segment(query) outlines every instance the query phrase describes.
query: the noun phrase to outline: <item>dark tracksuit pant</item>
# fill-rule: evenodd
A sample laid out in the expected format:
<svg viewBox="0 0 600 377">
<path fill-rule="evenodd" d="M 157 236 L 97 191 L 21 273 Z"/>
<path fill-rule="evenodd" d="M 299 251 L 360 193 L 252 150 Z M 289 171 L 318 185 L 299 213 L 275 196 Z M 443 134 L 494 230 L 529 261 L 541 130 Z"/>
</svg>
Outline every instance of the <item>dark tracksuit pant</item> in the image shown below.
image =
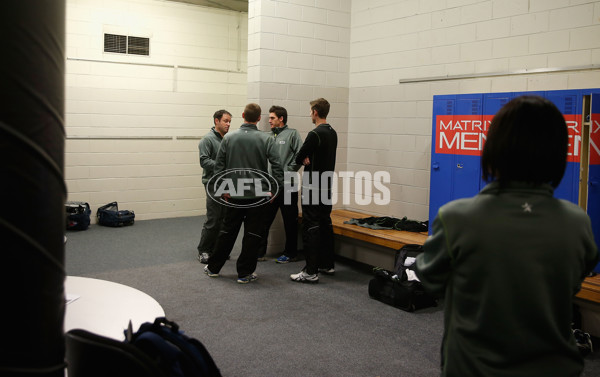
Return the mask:
<svg viewBox="0 0 600 377">
<path fill-rule="evenodd" d="M 332 209 L 332 205 L 324 204 L 320 203 L 316 204 L 302 204 L 302 223 L 304 252 L 306 260 L 306 273 L 311 274 L 317 274 L 319 268 L 328 269 L 334 267 L 334 243 L 332 223 L 330 216 Z"/>
<path fill-rule="evenodd" d="M 291 258 L 295 258 L 298 253 L 297 249 L 298 235 L 297 231 L 298 211 L 298 191 L 289 193 L 291 201 L 289 205 L 284 203 L 285 197 L 284 193 L 280 193 L 275 199 L 273 203 L 269 203 L 265 211 L 265 217 L 264 222 L 266 226 L 265 230 L 265 234 L 262 240 L 258 253 L 258 257 L 263 257 L 266 253 L 268 242 L 268 236 L 270 228 L 276 216 L 279 209 L 281 210 L 285 233 L 286 238 L 285 247 L 283 254 Z"/>
<path fill-rule="evenodd" d="M 242 224 L 244 225 L 244 233 L 242 243 L 242 249 L 236 264 L 239 278 L 250 275 L 255 271 L 257 263 L 257 251 L 263 237 L 264 229 L 264 216 L 266 205 L 257 207 L 226 207 L 221 230 L 217 238 L 213 254 L 209 259 L 208 268 L 212 273 L 218 273 L 224 265 L 232 250 Z M 250 202 L 242 200 L 229 199 L 231 203 L 242 205 Z"/>
<path fill-rule="evenodd" d="M 209 190 L 209 186 L 205 184 L 206 198 L 206 220 L 203 225 L 199 244 L 197 247 L 199 253 L 205 253 L 212 254 L 218 235 L 222 225 L 223 216 L 226 208 L 211 198 L 212 194 Z"/>
</svg>

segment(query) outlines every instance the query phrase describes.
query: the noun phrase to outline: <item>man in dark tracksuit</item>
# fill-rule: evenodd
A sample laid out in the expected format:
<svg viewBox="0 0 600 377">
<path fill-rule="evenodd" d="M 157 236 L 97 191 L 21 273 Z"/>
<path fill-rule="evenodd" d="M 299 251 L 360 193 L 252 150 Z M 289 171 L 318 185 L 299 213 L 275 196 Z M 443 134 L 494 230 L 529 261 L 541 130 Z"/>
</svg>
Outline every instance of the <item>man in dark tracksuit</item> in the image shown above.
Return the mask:
<svg viewBox="0 0 600 377">
<path fill-rule="evenodd" d="M 203 225 L 200 241 L 197 247 L 198 253 L 198 260 L 202 263 L 206 264 L 210 255 L 212 254 L 216 239 L 220 229 L 224 212 L 223 206 L 213 199 L 214 193 L 209 191 L 208 181 L 214 174 L 215 159 L 224 135 L 228 132 L 230 125 L 232 116 L 227 110 L 219 110 L 213 114 L 214 127 L 202 138 L 198 146 L 200 164 L 203 169 L 202 182 L 205 187 L 206 197 L 206 220 Z"/>
<path fill-rule="evenodd" d="M 271 203 L 267 207 L 265 217 L 265 235 L 259 249 L 258 259 L 263 261 L 267 250 L 269 230 L 277 214 L 278 210 L 281 210 L 286 239 L 285 248 L 281 256 L 276 259 L 276 262 L 283 264 L 297 260 L 298 216 L 298 192 L 292 182 L 296 177 L 296 173 L 302 165 L 295 162 L 295 157 L 302 144 L 302 140 L 299 133 L 296 129 L 289 128 L 287 124 L 287 110 L 280 106 L 272 106 L 269 110 L 269 123 L 271 127 L 271 136 L 275 142 L 275 147 L 279 154 L 282 166 L 284 172 L 295 172 L 284 177 L 284 186 L 288 187 L 287 192 L 283 192 Z"/>
<path fill-rule="evenodd" d="M 283 173 L 278 154 L 274 147 L 274 140 L 266 133 L 259 131 L 256 125 L 260 119 L 261 109 L 259 105 L 251 103 L 246 106 L 243 115 L 245 122 L 238 130 L 228 134 L 223 140 L 216 159 L 215 170 L 215 180 L 208 183 L 215 187 L 215 195 L 221 197 L 226 207 L 222 228 L 218 236 L 213 254 L 204 270 L 209 277 L 216 277 L 225 263 L 231 252 L 242 224 L 244 224 L 244 233 L 241 252 L 237 261 L 238 283 L 244 284 L 256 280 L 257 276 L 254 272 L 256 268 L 258 247 L 264 234 L 264 211 L 272 196 L 282 189 Z M 268 180 L 268 163 L 271 163 L 272 181 Z"/>
<path fill-rule="evenodd" d="M 330 215 L 332 209 L 331 196 L 333 173 L 335 169 L 337 142 L 337 132 L 325 121 L 331 105 L 323 97 L 310 102 L 311 108 L 311 118 L 316 127 L 308 133 L 304 143 L 296 157 L 296 162 L 305 165 L 302 183 L 302 208 L 303 218 L 302 223 L 304 251 L 306 259 L 306 265 L 300 273 L 289 275 L 293 281 L 311 283 L 318 283 L 318 273 L 334 274 L 333 231 Z"/>
</svg>

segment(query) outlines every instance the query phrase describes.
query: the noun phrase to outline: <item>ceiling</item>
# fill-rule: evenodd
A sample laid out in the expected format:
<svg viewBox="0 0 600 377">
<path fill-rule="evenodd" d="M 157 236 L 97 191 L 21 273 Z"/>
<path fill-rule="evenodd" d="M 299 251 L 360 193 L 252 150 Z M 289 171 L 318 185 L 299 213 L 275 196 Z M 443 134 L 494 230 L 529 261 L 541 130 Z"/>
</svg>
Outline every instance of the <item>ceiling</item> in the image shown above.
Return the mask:
<svg viewBox="0 0 600 377">
<path fill-rule="evenodd" d="M 199 5 L 203 6 L 216 8 L 236 11 L 243 12 L 248 12 L 248 0 L 168 0 L 171 1 Z"/>
</svg>

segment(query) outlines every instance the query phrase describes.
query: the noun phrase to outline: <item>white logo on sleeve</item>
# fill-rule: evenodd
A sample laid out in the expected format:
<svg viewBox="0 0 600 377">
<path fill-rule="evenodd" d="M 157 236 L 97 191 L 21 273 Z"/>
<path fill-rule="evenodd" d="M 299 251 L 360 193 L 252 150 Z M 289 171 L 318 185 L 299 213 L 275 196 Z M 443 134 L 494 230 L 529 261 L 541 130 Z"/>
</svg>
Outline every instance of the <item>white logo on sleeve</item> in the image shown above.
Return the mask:
<svg viewBox="0 0 600 377">
<path fill-rule="evenodd" d="M 523 212 L 530 213 L 532 212 L 532 205 L 528 204 L 530 203 L 525 202 L 521 207 L 523 208 Z"/>
</svg>

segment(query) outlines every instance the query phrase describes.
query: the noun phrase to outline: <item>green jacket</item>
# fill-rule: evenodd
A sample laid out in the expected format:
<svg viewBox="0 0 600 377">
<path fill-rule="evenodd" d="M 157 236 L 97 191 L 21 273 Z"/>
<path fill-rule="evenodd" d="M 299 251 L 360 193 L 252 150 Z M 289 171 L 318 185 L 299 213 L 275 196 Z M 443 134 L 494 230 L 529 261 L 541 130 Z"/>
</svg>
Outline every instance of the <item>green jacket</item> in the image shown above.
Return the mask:
<svg viewBox="0 0 600 377">
<path fill-rule="evenodd" d="M 275 142 L 275 147 L 279 154 L 282 166 L 285 171 L 297 171 L 303 166 L 300 164 L 296 164 L 295 157 L 297 153 L 302 145 L 302 140 L 298 131 L 285 125 L 284 127 L 276 128 L 271 129 L 271 136 Z"/>
<path fill-rule="evenodd" d="M 202 178 L 202 182 L 205 186 L 214 173 L 215 160 L 223 137 L 213 127 L 200 141 L 198 147 L 200 164 L 203 169 Z"/>
<path fill-rule="evenodd" d="M 298 131 L 285 125 L 285 126 L 271 129 L 271 136 L 275 142 L 275 148 L 279 154 L 283 170 L 284 170 L 284 181 L 290 184 L 295 180 L 296 175 L 285 174 L 285 172 L 297 172 L 303 165 L 295 163 L 295 158 L 302 144 L 302 140 Z M 271 172 L 271 168 L 269 165 L 269 172 Z"/>
<path fill-rule="evenodd" d="M 222 173 L 233 181 L 236 189 L 238 180 L 247 179 L 260 181 L 262 192 L 271 192 L 275 195 L 275 190 L 281 190 L 283 181 L 283 172 L 279 155 L 275 147 L 275 141 L 269 134 L 258 130 L 255 124 L 244 123 L 238 130 L 226 134 L 217 155 L 214 173 L 218 175 Z M 248 185 L 248 190 L 236 190 L 241 195 L 231 195 L 233 199 L 250 199 L 260 197 L 253 185 Z M 271 174 L 269 174 L 269 162 L 271 166 Z M 269 183 L 268 177 L 272 178 Z"/>
<path fill-rule="evenodd" d="M 475 197 L 453 201 L 441 207 L 433 224 L 433 233 L 424 246 L 424 253 L 416 259 L 416 273 L 426 289 L 432 293 L 445 296 L 444 333 L 442 348 L 442 376 L 544 376 L 578 376 L 583 368 L 583 360 L 576 347 L 571 329 L 572 317 L 572 300 L 587 273 L 592 270 L 598 261 L 598 250 L 593 238 L 590 219 L 584 211 L 572 203 L 553 197 L 553 189 L 548 185 L 534 186 L 522 183 L 512 183 L 503 188 L 494 182 L 489 184 Z"/>
</svg>

